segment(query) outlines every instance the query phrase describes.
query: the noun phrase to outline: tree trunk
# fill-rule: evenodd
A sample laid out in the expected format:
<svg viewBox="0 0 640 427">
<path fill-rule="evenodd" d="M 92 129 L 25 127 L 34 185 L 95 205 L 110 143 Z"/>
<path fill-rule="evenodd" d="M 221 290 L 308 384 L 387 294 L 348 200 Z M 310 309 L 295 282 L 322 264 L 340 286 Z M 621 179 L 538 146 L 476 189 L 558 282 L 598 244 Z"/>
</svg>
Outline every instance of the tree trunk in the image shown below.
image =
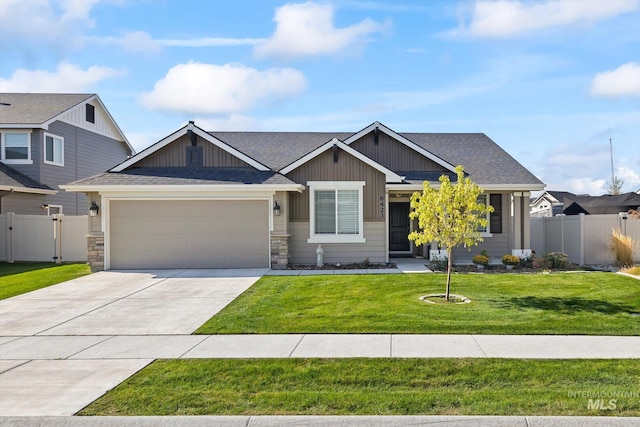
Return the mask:
<svg viewBox="0 0 640 427">
<path fill-rule="evenodd" d="M 451 272 L 452 268 L 452 252 L 451 248 L 447 248 L 448 266 L 447 272 L 446 293 L 446 299 L 447 303 L 449 301 L 450 291 Z"/>
</svg>

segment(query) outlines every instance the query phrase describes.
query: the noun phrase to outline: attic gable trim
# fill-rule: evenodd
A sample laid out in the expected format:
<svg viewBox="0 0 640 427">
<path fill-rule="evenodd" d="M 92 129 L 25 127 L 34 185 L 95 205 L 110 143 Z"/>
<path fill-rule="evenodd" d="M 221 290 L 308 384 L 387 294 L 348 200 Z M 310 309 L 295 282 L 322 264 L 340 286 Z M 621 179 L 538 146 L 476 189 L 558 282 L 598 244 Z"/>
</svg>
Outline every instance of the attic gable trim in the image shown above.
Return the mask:
<svg viewBox="0 0 640 427">
<path fill-rule="evenodd" d="M 375 130 L 376 127 L 387 135 L 408 147 L 409 148 L 433 161 L 439 165 L 452 172 L 455 172 L 455 166 L 428 151 L 379 122 L 377 121 L 346 139 L 344 142 L 347 146 L 371 132 Z"/>
<path fill-rule="evenodd" d="M 56 190 L 51 190 L 35 188 L 25 187 L 20 186 L 0 185 L 0 191 L 6 191 L 10 193 L 26 193 L 35 194 L 50 195 L 54 195 L 59 192 Z"/>
<path fill-rule="evenodd" d="M 328 150 L 335 146 L 343 150 L 349 154 L 384 174 L 385 174 L 387 183 L 399 183 L 403 182 L 404 178 L 376 162 L 370 158 L 348 146 L 343 142 L 336 138 L 334 138 L 291 164 L 280 170 L 281 174 L 285 175 L 313 159 Z"/>
<path fill-rule="evenodd" d="M 196 135 L 209 142 L 221 149 L 242 160 L 246 163 L 260 171 L 270 171 L 271 169 L 253 159 L 196 126 L 192 123 L 190 123 L 127 160 L 111 169 L 110 172 L 120 172 L 133 165 L 168 145 L 179 138 L 187 134 L 189 130 L 193 131 Z"/>
</svg>

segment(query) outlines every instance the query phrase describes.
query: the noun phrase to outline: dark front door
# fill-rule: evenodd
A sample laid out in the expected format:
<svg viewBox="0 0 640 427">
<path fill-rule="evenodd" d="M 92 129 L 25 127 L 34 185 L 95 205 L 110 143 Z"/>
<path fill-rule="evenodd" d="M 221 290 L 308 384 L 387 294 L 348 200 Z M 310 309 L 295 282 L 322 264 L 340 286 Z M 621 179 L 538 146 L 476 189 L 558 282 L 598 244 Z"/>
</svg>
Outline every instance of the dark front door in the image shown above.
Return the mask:
<svg viewBox="0 0 640 427">
<path fill-rule="evenodd" d="M 410 204 L 402 202 L 404 203 L 389 203 L 389 236 L 390 240 L 389 245 L 389 250 L 394 252 L 397 251 L 410 251 L 410 244 L 407 237 L 410 232 L 410 220 L 409 218 Z"/>
</svg>

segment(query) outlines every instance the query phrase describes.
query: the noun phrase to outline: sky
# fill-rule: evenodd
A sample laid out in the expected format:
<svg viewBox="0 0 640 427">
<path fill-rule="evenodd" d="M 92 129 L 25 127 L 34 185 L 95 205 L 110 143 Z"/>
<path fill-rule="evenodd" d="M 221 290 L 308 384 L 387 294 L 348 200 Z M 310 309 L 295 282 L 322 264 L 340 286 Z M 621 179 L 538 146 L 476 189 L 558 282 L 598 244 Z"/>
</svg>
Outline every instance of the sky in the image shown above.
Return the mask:
<svg viewBox="0 0 640 427">
<path fill-rule="evenodd" d="M 0 0 L 0 92 L 97 93 L 135 149 L 139 151 L 192 121 L 207 131 L 224 130 L 355 132 L 377 120 L 397 132 L 484 132 L 552 189 L 600 195 L 611 176 L 610 138 L 612 142 L 615 175 L 624 180 L 623 192 L 640 190 L 640 0 L 545 0 L 537 1 L 431 0 L 347 0 L 294 2 L 263 0 Z"/>
</svg>

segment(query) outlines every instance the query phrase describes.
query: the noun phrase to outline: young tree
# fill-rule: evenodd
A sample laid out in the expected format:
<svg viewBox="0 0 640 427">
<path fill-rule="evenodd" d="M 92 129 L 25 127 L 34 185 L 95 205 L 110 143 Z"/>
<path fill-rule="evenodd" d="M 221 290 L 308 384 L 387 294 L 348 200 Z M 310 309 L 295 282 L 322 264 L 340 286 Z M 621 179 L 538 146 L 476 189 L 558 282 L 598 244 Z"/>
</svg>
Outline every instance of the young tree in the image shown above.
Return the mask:
<svg viewBox="0 0 640 427">
<path fill-rule="evenodd" d="M 486 218 L 487 213 L 493 212 L 493 207 L 478 202 L 478 196 L 485 191 L 464 175 L 463 166 L 456 166 L 457 182 L 452 184 L 448 176 L 442 175 L 439 179 L 441 184 L 438 190 L 432 188 L 426 180 L 422 193 L 415 192 L 411 198 L 411 207 L 410 218 L 418 220 L 419 231 L 413 232 L 407 237 L 418 245 L 434 242 L 446 249 L 448 260 L 446 291 L 446 300 L 449 301 L 452 263 L 452 249 L 457 246 L 462 245 L 470 249 L 483 240 L 477 229 L 484 228 L 489 224 Z"/>
<path fill-rule="evenodd" d="M 618 176 L 613 176 L 611 181 L 609 181 L 604 185 L 603 189 L 610 195 L 617 195 L 621 194 L 621 191 L 624 184 L 624 180 L 617 177 Z"/>
</svg>

